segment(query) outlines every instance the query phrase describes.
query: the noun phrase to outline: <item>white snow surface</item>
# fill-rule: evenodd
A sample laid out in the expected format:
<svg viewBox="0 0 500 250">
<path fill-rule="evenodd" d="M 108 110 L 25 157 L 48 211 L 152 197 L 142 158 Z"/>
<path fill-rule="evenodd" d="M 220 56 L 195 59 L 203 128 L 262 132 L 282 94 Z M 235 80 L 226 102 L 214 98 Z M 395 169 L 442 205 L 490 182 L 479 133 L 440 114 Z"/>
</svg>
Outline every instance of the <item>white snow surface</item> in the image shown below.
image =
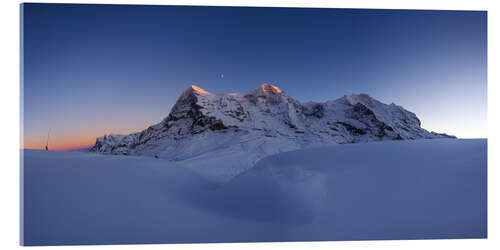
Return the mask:
<svg viewBox="0 0 500 250">
<path fill-rule="evenodd" d="M 60 152 L 23 150 L 23 236 L 25 245 L 165 243 L 345 240 L 460 238 L 486 238 L 486 140 L 440 139 L 411 141 L 388 141 L 324 146 L 279 153 L 260 160 L 256 166 L 224 183 L 214 182 L 211 177 L 176 164 L 168 160 L 134 156 L 108 156 L 85 152 Z"/>
<path fill-rule="evenodd" d="M 107 154 L 116 154 L 146 156 L 154 156 L 172 161 L 197 171 L 213 173 L 213 178 L 223 181 L 241 173 L 255 165 L 258 160 L 276 153 L 323 145 L 388 140 L 408 140 L 430 138 L 446 138 L 451 136 L 430 132 L 420 127 L 420 121 L 414 113 L 394 104 L 386 105 L 365 94 L 345 96 L 336 100 L 323 103 L 310 102 L 301 103 L 285 94 L 283 90 L 270 84 L 263 84 L 258 88 L 245 94 L 213 94 L 196 86 L 191 86 L 182 93 L 168 116 L 163 121 L 140 132 L 127 135 L 110 135 L 98 138 L 91 151 Z"/>
</svg>

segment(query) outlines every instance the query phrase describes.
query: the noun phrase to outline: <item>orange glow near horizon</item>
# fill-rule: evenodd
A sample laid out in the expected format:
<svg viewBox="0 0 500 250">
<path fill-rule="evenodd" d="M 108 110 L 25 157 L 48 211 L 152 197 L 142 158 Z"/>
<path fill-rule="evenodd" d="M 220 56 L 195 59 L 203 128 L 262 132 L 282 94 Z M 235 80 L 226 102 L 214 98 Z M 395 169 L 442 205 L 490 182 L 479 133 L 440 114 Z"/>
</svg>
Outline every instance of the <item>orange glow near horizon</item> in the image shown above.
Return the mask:
<svg viewBox="0 0 500 250">
<path fill-rule="evenodd" d="M 78 131 L 73 134 L 68 134 L 64 133 L 51 135 L 48 147 L 49 150 L 58 151 L 66 151 L 80 149 L 90 147 L 94 145 L 97 138 L 105 135 L 109 135 L 109 132 L 104 132 L 100 133 L 96 131 Z M 32 139 L 24 138 L 21 145 L 21 149 L 26 149 L 45 150 L 46 142 L 46 138 L 42 138 Z M 118 129 L 114 130 L 111 134 L 129 134 L 134 133 L 138 131 L 142 131 L 144 128 L 138 129 Z"/>
<path fill-rule="evenodd" d="M 97 137 L 92 139 L 91 137 L 87 137 L 83 138 L 70 138 L 59 140 L 50 141 L 48 147 L 49 150 L 58 151 L 66 151 L 71 150 L 80 149 L 93 146 Z M 45 150 L 45 143 L 28 141 L 25 141 L 23 147 L 21 148 L 26 149 Z"/>
</svg>

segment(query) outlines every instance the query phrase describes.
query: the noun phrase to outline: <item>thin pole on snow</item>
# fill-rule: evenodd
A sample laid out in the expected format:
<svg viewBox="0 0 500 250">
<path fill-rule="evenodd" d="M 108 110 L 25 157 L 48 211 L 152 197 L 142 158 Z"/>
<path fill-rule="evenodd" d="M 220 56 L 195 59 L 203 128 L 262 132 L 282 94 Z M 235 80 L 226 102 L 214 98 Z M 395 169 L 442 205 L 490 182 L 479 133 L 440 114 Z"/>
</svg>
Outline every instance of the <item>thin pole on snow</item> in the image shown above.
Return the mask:
<svg viewBox="0 0 500 250">
<path fill-rule="evenodd" d="M 47 139 L 45 149 L 46 150 L 48 151 L 48 148 L 50 136 L 51 129 L 50 127 L 47 135 Z"/>
</svg>

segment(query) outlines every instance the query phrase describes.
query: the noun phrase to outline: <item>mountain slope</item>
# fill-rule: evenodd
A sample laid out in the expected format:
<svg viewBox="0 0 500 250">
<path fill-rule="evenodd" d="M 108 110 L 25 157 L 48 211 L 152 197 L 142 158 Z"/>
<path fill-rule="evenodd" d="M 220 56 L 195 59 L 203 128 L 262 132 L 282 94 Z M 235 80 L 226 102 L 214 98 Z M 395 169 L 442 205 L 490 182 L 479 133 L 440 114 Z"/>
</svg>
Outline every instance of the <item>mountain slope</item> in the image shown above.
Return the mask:
<svg viewBox="0 0 500 250">
<path fill-rule="evenodd" d="M 169 114 L 163 121 L 140 132 L 128 135 L 110 135 L 97 138 L 96 143 L 90 151 L 112 154 L 155 156 L 175 161 L 202 172 L 209 172 L 218 178 L 229 178 L 253 166 L 256 161 L 268 155 L 307 147 L 338 143 L 350 143 L 389 140 L 407 140 L 429 138 L 446 138 L 451 136 L 430 132 L 420 127 L 420 121 L 414 113 L 394 104 L 386 105 L 365 94 L 345 96 L 336 100 L 323 103 L 310 102 L 301 103 L 287 95 L 278 87 L 268 84 L 264 84 L 247 94 L 214 94 L 192 85 L 183 92 Z"/>
</svg>

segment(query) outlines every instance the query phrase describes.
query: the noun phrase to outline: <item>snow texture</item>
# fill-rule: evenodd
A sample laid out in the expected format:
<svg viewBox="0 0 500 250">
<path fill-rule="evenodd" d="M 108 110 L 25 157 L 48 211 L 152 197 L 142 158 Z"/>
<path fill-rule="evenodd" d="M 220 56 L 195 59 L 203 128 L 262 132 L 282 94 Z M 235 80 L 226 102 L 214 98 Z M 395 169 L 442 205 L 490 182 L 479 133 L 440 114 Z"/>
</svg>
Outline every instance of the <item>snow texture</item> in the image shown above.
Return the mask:
<svg viewBox="0 0 500 250">
<path fill-rule="evenodd" d="M 108 155 L 80 152 L 60 152 L 24 150 L 23 203 L 23 236 L 25 245 L 165 243 L 345 240 L 463 238 L 486 238 L 486 140 L 429 139 L 411 141 L 388 141 L 322 146 L 275 154 L 259 161 L 256 166 L 225 182 L 213 181 L 212 176 L 186 168 L 166 159 L 137 156 Z"/>
<path fill-rule="evenodd" d="M 109 135 L 97 138 L 96 142 L 91 151 L 105 154 L 147 156 L 162 158 L 190 168 L 195 171 L 212 174 L 212 178 L 221 181 L 226 181 L 254 166 L 257 161 L 267 156 L 282 152 L 323 145 L 352 143 L 389 140 L 406 140 L 455 137 L 424 130 L 416 115 L 395 104 L 386 105 L 365 94 L 345 96 L 336 100 L 323 103 L 310 102 L 301 103 L 287 95 L 279 88 L 270 84 L 264 84 L 247 94 L 213 94 L 196 86 L 191 86 L 182 93 L 168 116 L 163 121 L 140 132 L 127 135 Z"/>
</svg>

